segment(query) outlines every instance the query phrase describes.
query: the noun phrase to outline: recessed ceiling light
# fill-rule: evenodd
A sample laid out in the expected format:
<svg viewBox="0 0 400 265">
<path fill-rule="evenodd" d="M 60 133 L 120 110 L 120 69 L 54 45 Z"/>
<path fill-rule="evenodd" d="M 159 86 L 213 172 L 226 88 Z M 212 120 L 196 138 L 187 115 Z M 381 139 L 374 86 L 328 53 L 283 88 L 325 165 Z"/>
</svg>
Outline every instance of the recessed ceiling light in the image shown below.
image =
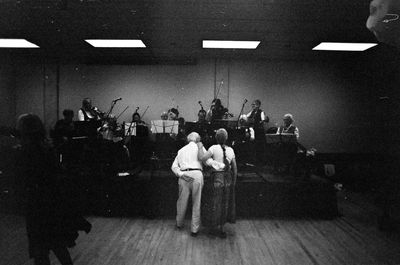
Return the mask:
<svg viewBox="0 0 400 265">
<path fill-rule="evenodd" d="M 145 44 L 139 39 L 86 39 L 88 40 L 84 40 L 94 47 L 99 48 L 146 48 Z"/>
<path fill-rule="evenodd" d="M 330 42 L 321 42 L 320 44 L 313 48 L 313 50 L 337 51 L 364 51 L 368 49 L 377 45 L 376 43 L 350 43 Z"/>
<path fill-rule="evenodd" d="M 203 48 L 208 48 L 227 49 L 256 49 L 260 42 L 261 41 L 238 41 L 218 40 L 203 40 Z"/>
<path fill-rule="evenodd" d="M 8 39 L 0 39 L 0 48 L 38 48 L 40 47 L 30 42 L 25 39 L 12 39 L 6 38 Z"/>
</svg>

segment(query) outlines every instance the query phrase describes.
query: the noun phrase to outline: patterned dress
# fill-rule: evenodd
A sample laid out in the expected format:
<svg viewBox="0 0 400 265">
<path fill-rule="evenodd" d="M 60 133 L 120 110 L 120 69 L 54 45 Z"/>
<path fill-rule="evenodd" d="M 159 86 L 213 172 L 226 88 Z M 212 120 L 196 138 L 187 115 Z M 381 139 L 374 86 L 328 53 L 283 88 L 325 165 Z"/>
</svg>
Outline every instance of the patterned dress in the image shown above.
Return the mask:
<svg viewBox="0 0 400 265">
<path fill-rule="evenodd" d="M 212 171 L 209 177 L 205 179 L 205 185 L 203 189 L 202 204 L 202 223 L 204 226 L 215 227 L 229 223 L 235 223 L 236 219 L 235 196 L 235 186 L 231 166 L 225 166 L 225 171 Z"/>
</svg>

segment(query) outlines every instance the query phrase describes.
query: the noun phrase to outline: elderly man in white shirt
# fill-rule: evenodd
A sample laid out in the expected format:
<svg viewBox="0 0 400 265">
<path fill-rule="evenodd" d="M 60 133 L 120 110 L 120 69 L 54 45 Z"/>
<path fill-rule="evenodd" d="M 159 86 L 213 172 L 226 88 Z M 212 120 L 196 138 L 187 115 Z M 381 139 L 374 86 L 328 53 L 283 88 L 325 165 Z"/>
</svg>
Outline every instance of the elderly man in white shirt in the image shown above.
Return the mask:
<svg viewBox="0 0 400 265">
<path fill-rule="evenodd" d="M 191 236 L 197 236 L 200 226 L 201 221 L 200 216 L 201 196 L 203 184 L 202 162 L 198 158 L 198 148 L 197 144 L 200 140 L 199 134 L 195 132 L 191 132 L 187 137 L 188 144 L 179 150 L 171 168 L 174 173 L 179 179 L 179 197 L 177 203 L 177 208 L 176 225 L 178 229 L 183 227 L 187 206 L 190 194 L 192 195 L 192 211 Z"/>
</svg>

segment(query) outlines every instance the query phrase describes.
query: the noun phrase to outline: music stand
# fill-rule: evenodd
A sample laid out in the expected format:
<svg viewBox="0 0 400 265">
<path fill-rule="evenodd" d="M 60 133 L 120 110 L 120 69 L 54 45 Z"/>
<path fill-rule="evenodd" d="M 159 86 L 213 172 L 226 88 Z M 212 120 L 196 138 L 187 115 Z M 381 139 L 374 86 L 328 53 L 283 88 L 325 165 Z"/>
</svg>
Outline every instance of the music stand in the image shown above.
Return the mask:
<svg viewBox="0 0 400 265">
<path fill-rule="evenodd" d="M 291 134 L 284 133 L 280 134 L 265 134 L 267 144 L 284 143 L 297 143 L 297 138 L 295 134 Z"/>
<path fill-rule="evenodd" d="M 178 134 L 179 128 L 179 122 L 174 120 L 152 120 L 151 123 L 151 132 L 157 134 L 163 133 L 172 134 Z"/>
</svg>

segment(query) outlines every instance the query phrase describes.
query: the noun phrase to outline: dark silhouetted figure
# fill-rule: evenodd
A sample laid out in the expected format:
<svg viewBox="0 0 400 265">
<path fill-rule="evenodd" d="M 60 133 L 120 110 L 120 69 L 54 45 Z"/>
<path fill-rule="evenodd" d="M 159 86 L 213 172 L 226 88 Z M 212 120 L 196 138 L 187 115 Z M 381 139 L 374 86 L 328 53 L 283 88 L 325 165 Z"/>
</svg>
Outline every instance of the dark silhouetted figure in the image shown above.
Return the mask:
<svg viewBox="0 0 400 265">
<path fill-rule="evenodd" d="M 78 230 L 90 231 L 91 226 L 72 206 L 65 198 L 62 198 L 62 191 L 59 184 L 58 173 L 59 167 L 56 154 L 47 141 L 43 124 L 38 116 L 31 114 L 23 114 L 18 118 L 17 125 L 18 136 L 20 137 L 20 145 L 17 150 L 16 161 L 16 193 L 20 204 L 23 208 L 26 219 L 26 225 L 29 247 L 29 256 L 34 259 L 34 265 L 50 264 L 49 255 L 49 251 L 52 250 L 59 260 L 62 265 L 73 264 L 71 257 L 67 248 L 75 245 L 75 241 L 78 236 Z"/>
</svg>

